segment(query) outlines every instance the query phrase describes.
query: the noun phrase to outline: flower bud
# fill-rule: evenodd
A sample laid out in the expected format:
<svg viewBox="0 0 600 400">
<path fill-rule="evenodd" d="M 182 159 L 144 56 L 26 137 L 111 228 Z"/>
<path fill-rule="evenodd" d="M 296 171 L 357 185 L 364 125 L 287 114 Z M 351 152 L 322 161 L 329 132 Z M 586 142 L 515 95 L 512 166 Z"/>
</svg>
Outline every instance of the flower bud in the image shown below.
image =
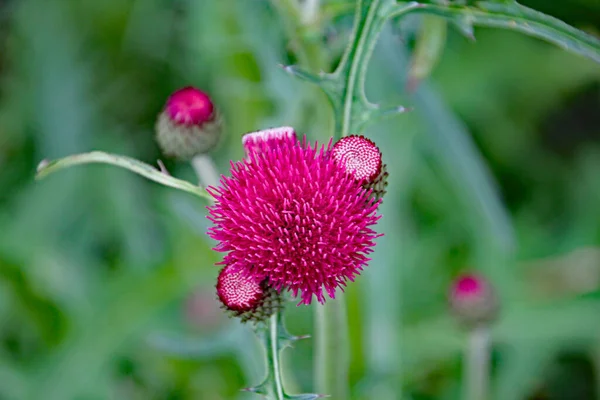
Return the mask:
<svg viewBox="0 0 600 400">
<path fill-rule="evenodd" d="M 498 302 L 494 290 L 486 279 L 479 275 L 473 274 L 464 274 L 455 279 L 450 290 L 449 299 L 451 309 L 460 322 L 471 328 L 481 325 L 485 325 L 490 323 L 496 318 L 498 310 Z"/>
<path fill-rule="evenodd" d="M 216 287 L 217 291 L 217 295 L 223 306 L 230 316 L 240 318 L 242 322 L 252 321 L 255 322 L 260 322 L 264 321 L 276 311 L 282 308 L 282 301 L 280 293 L 269 285 L 266 279 L 260 282 L 251 277 L 245 275 L 243 271 L 239 271 L 232 265 L 228 265 L 223 268 L 219 274 Z"/>
<path fill-rule="evenodd" d="M 197 155 L 205 153 L 211 150 L 218 144 L 221 133 L 221 119 L 210 97 L 199 89 L 192 87 L 185 87 L 175 92 L 169 97 L 163 110 L 159 116 L 156 125 L 156 139 L 160 148 L 165 155 L 184 160 L 188 160 Z"/>
<path fill-rule="evenodd" d="M 379 149 L 374 142 L 362 136 L 355 135 L 352 135 L 341 138 L 333 147 L 332 154 L 333 159 L 350 175 L 357 181 L 362 183 L 363 187 L 367 190 L 372 190 L 372 196 L 377 200 L 381 199 L 386 192 L 388 172 L 386 166 L 382 162 L 382 155 Z"/>
</svg>

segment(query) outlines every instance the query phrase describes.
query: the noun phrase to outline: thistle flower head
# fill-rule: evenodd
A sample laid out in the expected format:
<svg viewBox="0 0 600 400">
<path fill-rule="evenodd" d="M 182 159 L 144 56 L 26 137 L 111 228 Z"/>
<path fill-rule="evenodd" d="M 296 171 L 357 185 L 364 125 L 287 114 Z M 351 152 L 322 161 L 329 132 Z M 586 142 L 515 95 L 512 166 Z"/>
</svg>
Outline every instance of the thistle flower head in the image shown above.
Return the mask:
<svg viewBox="0 0 600 400">
<path fill-rule="evenodd" d="M 333 147 L 332 156 L 337 163 L 349 174 L 353 176 L 357 181 L 370 183 L 374 181 L 380 173 L 382 168 L 382 157 L 379 148 L 370 140 L 362 136 L 352 135 L 341 138 Z"/>
<path fill-rule="evenodd" d="M 230 266 L 225 266 L 219 274 L 216 287 L 217 291 L 217 295 L 223 306 L 232 316 L 239 317 L 244 322 L 250 320 L 257 321 L 261 321 L 272 315 L 275 310 L 281 307 L 281 299 L 279 293 L 268 285 L 265 279 L 261 283 L 252 276 L 247 276 L 245 272 L 237 270 Z"/>
<path fill-rule="evenodd" d="M 204 153 L 215 147 L 220 137 L 221 129 L 221 119 L 210 97 L 204 92 L 194 87 L 185 87 L 173 93 L 168 99 L 156 123 L 156 138 L 161 149 L 166 155 L 184 159 L 189 159 L 198 154 Z"/>
<path fill-rule="evenodd" d="M 450 305 L 452 310 L 459 320 L 465 324 L 470 326 L 489 322 L 495 318 L 497 311 L 497 300 L 493 289 L 487 280 L 482 276 L 472 273 L 461 275 L 455 279 L 451 287 L 449 297 Z"/>
<path fill-rule="evenodd" d="M 278 290 L 286 289 L 301 297 L 301 303 L 309 304 L 314 295 L 320 303 L 325 301 L 323 290 L 333 299 L 338 288 L 343 288 L 348 280 L 352 281 L 367 264 L 378 234 L 371 228 L 380 217 L 376 213 L 378 202 L 369 198 L 367 191 L 331 158 L 332 144 L 319 148 L 304 141 L 298 142 L 289 127 L 276 132 L 256 133 L 245 137 L 244 142 L 249 158 L 232 164 L 231 177 L 222 177 L 219 188 L 208 188 L 215 200 L 215 205 L 209 208 L 209 218 L 214 224 L 208 234 L 219 243 L 215 249 L 227 253 L 222 263 L 259 281 L 268 278 L 269 285 Z"/>
</svg>

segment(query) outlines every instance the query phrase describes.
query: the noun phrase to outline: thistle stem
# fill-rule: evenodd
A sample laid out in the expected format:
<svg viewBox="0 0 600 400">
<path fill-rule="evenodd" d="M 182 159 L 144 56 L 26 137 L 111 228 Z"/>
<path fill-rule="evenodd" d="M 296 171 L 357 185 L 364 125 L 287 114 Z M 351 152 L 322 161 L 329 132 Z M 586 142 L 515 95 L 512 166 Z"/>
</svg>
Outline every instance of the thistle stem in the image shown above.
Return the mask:
<svg viewBox="0 0 600 400">
<path fill-rule="evenodd" d="M 263 335 L 263 342 L 266 354 L 267 370 L 267 377 L 265 390 L 270 399 L 277 400 L 285 400 L 285 395 L 283 385 L 279 355 L 280 350 L 281 348 L 279 342 L 279 325 L 281 316 L 279 312 L 275 312 L 268 320 L 268 327 Z"/>
<path fill-rule="evenodd" d="M 490 365 L 491 334 L 488 326 L 479 326 L 473 328 L 469 331 L 465 357 L 466 367 L 465 365 L 466 381 L 464 392 L 464 400 L 487 400 L 488 396 Z"/>
<path fill-rule="evenodd" d="M 191 164 L 199 180 L 200 186 L 204 187 L 213 186 L 217 186 L 219 182 L 219 174 L 213 160 L 209 155 L 205 154 L 201 154 L 193 157 Z"/>
<path fill-rule="evenodd" d="M 318 392 L 326 394 L 337 400 L 343 400 L 349 397 L 348 377 L 349 353 L 349 342 L 346 304 L 343 294 L 334 300 L 330 300 L 324 304 L 316 306 L 316 338 L 314 360 L 315 383 Z"/>
</svg>

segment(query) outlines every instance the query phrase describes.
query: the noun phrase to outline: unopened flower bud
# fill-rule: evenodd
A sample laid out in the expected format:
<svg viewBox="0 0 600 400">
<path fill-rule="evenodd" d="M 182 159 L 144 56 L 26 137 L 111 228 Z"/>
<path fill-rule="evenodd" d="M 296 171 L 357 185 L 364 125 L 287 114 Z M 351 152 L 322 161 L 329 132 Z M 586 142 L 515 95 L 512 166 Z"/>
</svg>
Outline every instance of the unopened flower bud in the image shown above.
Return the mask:
<svg viewBox="0 0 600 400">
<path fill-rule="evenodd" d="M 245 275 L 242 271 L 237 271 L 235 267 L 228 265 L 222 269 L 218 277 L 216 288 L 218 297 L 222 304 L 224 309 L 227 310 L 230 316 L 237 317 L 243 322 L 251 321 L 256 322 L 263 322 L 275 312 L 282 308 L 282 299 L 280 293 L 276 290 L 268 285 L 267 280 L 257 281 L 253 278 Z"/>
<path fill-rule="evenodd" d="M 357 181 L 362 183 L 363 187 L 368 190 L 373 190 L 372 195 L 376 200 L 381 199 L 386 192 L 388 172 L 386 166 L 382 162 L 382 155 L 379 149 L 374 142 L 361 135 L 352 135 L 341 138 L 333 147 L 332 154 L 333 159 L 350 175 Z"/>
<path fill-rule="evenodd" d="M 460 321 L 468 327 L 474 327 L 491 323 L 496 317 L 498 309 L 498 302 L 494 290 L 486 279 L 479 275 L 475 274 L 464 274 L 455 279 L 452 285 L 449 296 L 450 307 L 452 311 Z"/>
<path fill-rule="evenodd" d="M 193 87 L 185 87 L 173 93 L 168 99 L 163 110 L 159 116 L 156 125 L 156 139 L 162 151 L 165 155 L 184 160 L 190 159 L 196 155 L 202 154 L 211 150 L 218 144 L 221 133 L 221 119 L 210 97 L 202 91 Z"/>
</svg>

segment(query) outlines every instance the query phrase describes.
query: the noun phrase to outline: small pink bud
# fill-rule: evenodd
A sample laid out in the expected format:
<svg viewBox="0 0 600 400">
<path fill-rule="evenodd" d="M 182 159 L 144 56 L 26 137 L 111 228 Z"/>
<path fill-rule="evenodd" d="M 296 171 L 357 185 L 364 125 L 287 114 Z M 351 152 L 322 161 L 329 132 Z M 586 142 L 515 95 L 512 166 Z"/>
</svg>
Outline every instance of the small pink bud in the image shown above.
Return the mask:
<svg viewBox="0 0 600 400">
<path fill-rule="evenodd" d="M 220 139 L 221 129 L 221 119 L 211 99 L 205 92 L 193 87 L 185 87 L 173 93 L 168 99 L 163 110 L 159 116 L 156 126 L 156 139 L 164 154 L 181 159 L 190 159 L 196 155 L 206 153 L 215 147 Z"/>
<path fill-rule="evenodd" d="M 217 291 L 217 295 L 223 306 L 229 312 L 231 316 L 239 317 L 244 322 L 251 320 L 255 322 L 263 321 L 271 315 L 276 310 L 281 307 L 281 299 L 279 293 L 275 290 L 269 287 L 264 280 L 260 282 L 253 277 L 248 276 L 242 271 L 237 270 L 233 265 L 228 265 L 223 268 L 219 274 L 216 287 Z"/>
<path fill-rule="evenodd" d="M 332 155 L 337 164 L 343 167 L 347 173 L 351 175 L 358 181 L 372 183 L 381 171 L 382 165 L 382 159 L 380 149 L 371 141 L 363 136 L 351 135 L 340 139 L 333 147 Z"/>
<path fill-rule="evenodd" d="M 386 166 L 382 162 L 382 155 L 379 149 L 374 142 L 361 135 L 350 135 L 339 140 L 333 147 L 332 156 L 336 163 L 342 167 L 345 171 L 357 181 L 362 183 L 364 188 L 368 190 L 373 190 L 372 195 L 376 200 L 382 198 L 386 191 L 388 174 Z"/>
<path fill-rule="evenodd" d="M 471 326 L 489 323 L 494 320 L 497 314 L 497 300 L 493 289 L 487 280 L 482 276 L 472 273 L 461 275 L 454 280 L 450 292 L 449 299 L 451 308 L 453 312 L 461 322 L 468 326 Z"/>
</svg>

